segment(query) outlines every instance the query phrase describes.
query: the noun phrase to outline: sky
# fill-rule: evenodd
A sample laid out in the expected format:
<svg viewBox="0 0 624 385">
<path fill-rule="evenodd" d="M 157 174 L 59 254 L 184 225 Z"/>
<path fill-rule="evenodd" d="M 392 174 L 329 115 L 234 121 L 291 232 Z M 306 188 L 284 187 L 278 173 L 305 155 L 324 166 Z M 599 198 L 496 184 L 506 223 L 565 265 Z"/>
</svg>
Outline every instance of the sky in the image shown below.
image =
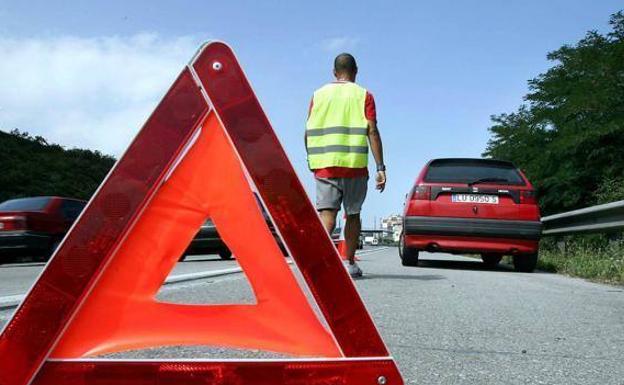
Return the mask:
<svg viewBox="0 0 624 385">
<path fill-rule="evenodd" d="M 622 0 L 410 1 L 220 1 L 22 1 L 0 1 L 0 129 L 7 131 L 17 128 L 67 147 L 89 148 L 119 157 L 202 41 L 217 39 L 231 44 L 310 197 L 314 200 L 314 180 L 307 168 L 302 138 L 310 97 L 315 89 L 332 80 L 332 63 L 336 54 L 347 51 L 356 57 L 359 68 L 358 83 L 370 90 L 375 97 L 387 168 L 388 184 L 385 193 L 374 191 L 371 183 L 363 211 L 364 228 L 373 228 L 375 219 L 402 211 L 404 197 L 423 165 L 434 157 L 481 157 L 489 137 L 490 115 L 516 110 L 528 90 L 526 82 L 554 64 L 546 60 L 546 54 L 564 44 L 574 44 L 590 30 L 607 31 L 609 15 L 624 8 Z"/>
</svg>

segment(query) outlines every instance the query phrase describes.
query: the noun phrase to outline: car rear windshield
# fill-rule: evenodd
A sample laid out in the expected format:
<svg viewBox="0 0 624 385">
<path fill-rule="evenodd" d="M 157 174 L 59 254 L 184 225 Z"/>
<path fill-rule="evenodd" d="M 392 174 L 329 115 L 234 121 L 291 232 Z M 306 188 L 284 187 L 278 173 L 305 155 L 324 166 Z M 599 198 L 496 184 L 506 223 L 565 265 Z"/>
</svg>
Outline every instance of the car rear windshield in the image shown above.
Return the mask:
<svg viewBox="0 0 624 385">
<path fill-rule="evenodd" d="M 509 163 L 504 162 L 481 160 L 446 159 L 433 161 L 429 166 L 425 178 L 425 182 L 450 183 L 487 183 L 500 184 L 523 185 L 526 184 L 515 167 Z"/>
<path fill-rule="evenodd" d="M 42 197 L 38 197 L 34 198 L 25 198 L 9 200 L 2 203 L 0 203 L 0 211 L 43 211 L 50 200 L 50 198 Z"/>
</svg>

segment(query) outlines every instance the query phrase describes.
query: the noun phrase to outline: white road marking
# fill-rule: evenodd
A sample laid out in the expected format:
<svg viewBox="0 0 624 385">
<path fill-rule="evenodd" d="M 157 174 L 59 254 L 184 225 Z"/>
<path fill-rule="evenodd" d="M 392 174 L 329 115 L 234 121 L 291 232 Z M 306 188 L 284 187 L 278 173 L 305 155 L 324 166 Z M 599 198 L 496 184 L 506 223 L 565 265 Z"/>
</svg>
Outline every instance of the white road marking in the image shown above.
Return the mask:
<svg viewBox="0 0 624 385">
<path fill-rule="evenodd" d="M 175 284 L 183 282 L 228 275 L 239 273 L 243 271 L 239 266 L 234 268 L 222 269 L 174 275 L 170 276 L 165 280 L 164 285 Z M 16 307 L 22 302 L 26 295 L 24 293 L 19 295 L 13 295 L 0 297 L 0 310 L 4 310 Z M 290 259 L 287 263 L 291 264 L 293 263 Z"/>
<path fill-rule="evenodd" d="M 174 275 L 170 276 L 165 280 L 164 285 L 174 284 L 182 282 L 197 280 L 233 274 L 239 273 L 243 271 L 239 266 L 234 268 L 222 269 Z M 4 310 L 16 307 L 20 304 L 25 297 L 25 294 L 20 294 L 18 295 L 13 295 L 0 297 L 0 310 Z M 358 256 L 362 256 L 386 250 L 391 247 L 379 247 L 374 249 L 369 249 L 355 253 Z M 293 260 L 289 260 L 288 263 L 292 264 Z"/>
<path fill-rule="evenodd" d="M 187 281 L 196 280 L 220 276 L 242 272 L 242 270 L 239 266 L 238 268 L 232 268 L 226 269 L 205 271 L 192 273 L 174 275 L 170 276 L 165 280 L 164 285 L 173 284 Z M 19 295 L 13 295 L 0 297 L 0 310 L 11 308 L 18 306 L 25 297 L 24 293 Z"/>
<path fill-rule="evenodd" d="M 357 252 L 356 253 L 357 257 L 358 256 L 375 253 L 376 252 L 383 251 L 391 248 L 389 247 L 380 247 L 373 249 L 368 249 L 363 251 Z"/>
</svg>

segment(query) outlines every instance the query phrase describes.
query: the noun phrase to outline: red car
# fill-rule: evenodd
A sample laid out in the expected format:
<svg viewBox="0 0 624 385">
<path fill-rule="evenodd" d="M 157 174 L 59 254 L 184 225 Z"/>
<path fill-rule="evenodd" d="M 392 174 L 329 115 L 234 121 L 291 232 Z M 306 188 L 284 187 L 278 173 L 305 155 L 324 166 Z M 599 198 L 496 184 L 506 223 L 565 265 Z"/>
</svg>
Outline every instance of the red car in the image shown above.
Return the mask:
<svg viewBox="0 0 624 385">
<path fill-rule="evenodd" d="M 510 162 L 485 159 L 449 158 L 432 160 L 422 170 L 406 199 L 399 251 L 404 266 L 414 266 L 418 264 L 419 251 L 480 254 L 484 263 L 490 267 L 496 266 L 504 255 L 512 255 L 515 270 L 529 273 L 535 269 L 538 257 L 538 245 L 541 232 L 540 212 L 537 203 L 534 189 L 523 173 Z"/>
<path fill-rule="evenodd" d="M 30 256 L 43 260 L 47 259 L 56 248 L 63 237 L 86 205 L 85 201 L 67 198 L 55 197 L 32 197 L 9 200 L 0 204 L 0 262 L 12 260 L 20 256 Z"/>
</svg>

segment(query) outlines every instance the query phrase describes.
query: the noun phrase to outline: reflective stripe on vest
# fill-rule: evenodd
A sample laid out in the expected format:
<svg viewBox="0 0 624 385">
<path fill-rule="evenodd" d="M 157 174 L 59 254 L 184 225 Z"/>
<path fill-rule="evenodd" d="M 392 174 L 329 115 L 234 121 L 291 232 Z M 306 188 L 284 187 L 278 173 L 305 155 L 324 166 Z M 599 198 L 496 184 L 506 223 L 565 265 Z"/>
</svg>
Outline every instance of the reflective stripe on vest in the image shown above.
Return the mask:
<svg viewBox="0 0 624 385">
<path fill-rule="evenodd" d="M 311 169 L 317 169 L 331 167 L 364 168 L 368 163 L 368 144 L 367 140 L 368 124 L 365 113 L 366 90 L 355 83 L 345 82 L 325 85 L 314 93 L 312 109 L 306 125 L 308 160 Z"/>
</svg>

